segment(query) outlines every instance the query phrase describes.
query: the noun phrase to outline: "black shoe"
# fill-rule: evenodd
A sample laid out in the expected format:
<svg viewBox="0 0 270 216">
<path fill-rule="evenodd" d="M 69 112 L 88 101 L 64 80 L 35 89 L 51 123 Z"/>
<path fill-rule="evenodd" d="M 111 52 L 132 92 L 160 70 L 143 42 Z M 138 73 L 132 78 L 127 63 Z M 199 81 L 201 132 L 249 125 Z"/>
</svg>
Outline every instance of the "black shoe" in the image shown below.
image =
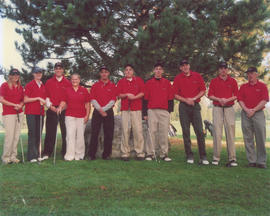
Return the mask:
<svg viewBox="0 0 270 216">
<path fill-rule="evenodd" d="M 143 157 L 136 157 L 137 162 L 138 161 L 142 161 L 146 159 Z"/>
<path fill-rule="evenodd" d="M 107 157 L 102 157 L 104 161 L 105 160 L 111 160 L 111 157 L 109 156 Z"/>
<path fill-rule="evenodd" d="M 124 161 L 127 162 L 130 160 L 129 157 L 123 157 L 120 159 Z"/>
<path fill-rule="evenodd" d="M 89 161 L 96 160 L 96 157 L 91 157 L 89 156 L 84 159 L 89 160 L 91 160 Z"/>
<path fill-rule="evenodd" d="M 248 167 L 256 167 L 256 163 L 250 163 L 249 162 Z"/>
<path fill-rule="evenodd" d="M 257 164 L 258 169 L 259 168 L 266 169 L 268 167 L 264 164 Z"/>
</svg>

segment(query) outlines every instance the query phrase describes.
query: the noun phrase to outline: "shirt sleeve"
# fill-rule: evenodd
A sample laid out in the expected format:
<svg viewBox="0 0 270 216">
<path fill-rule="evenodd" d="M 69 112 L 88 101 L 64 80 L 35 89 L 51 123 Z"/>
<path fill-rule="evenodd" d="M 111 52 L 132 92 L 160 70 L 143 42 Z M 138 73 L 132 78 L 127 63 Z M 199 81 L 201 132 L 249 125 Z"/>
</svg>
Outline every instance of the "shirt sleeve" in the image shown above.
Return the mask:
<svg viewBox="0 0 270 216">
<path fill-rule="evenodd" d="M 263 88 L 262 100 L 264 100 L 268 102 L 269 100 L 269 95 L 268 90 L 266 85 L 264 83 Z"/>
<path fill-rule="evenodd" d="M 205 83 L 201 75 L 199 73 L 199 84 L 200 82 L 199 90 L 201 91 L 205 91 L 206 89 Z"/>
<path fill-rule="evenodd" d="M 145 85 L 144 81 L 140 78 L 139 77 L 140 82 L 139 80 L 140 93 L 144 93 L 145 91 Z"/>
<path fill-rule="evenodd" d="M 122 84 L 121 80 L 119 80 L 116 86 L 116 95 L 119 96 L 122 92 L 123 94 L 122 89 Z"/>
<path fill-rule="evenodd" d="M 180 96 L 181 89 L 179 88 L 178 81 L 178 77 L 175 77 L 173 84 L 173 92 L 175 96 L 176 94 Z"/>
<path fill-rule="evenodd" d="M 148 80 L 145 85 L 144 96 L 144 100 L 149 100 L 150 95 L 149 82 Z"/>
<path fill-rule="evenodd" d="M 237 80 L 234 80 L 233 89 L 233 95 L 237 97 L 238 95 L 238 93 L 239 89 L 238 91 L 238 85 L 236 81 Z"/>
<path fill-rule="evenodd" d="M 116 101 L 117 99 L 117 89 L 115 84 L 113 84 L 114 88 L 113 86 L 113 91 L 112 100 Z"/>
<path fill-rule="evenodd" d="M 174 92 L 173 87 L 170 81 L 168 81 L 169 94 L 168 97 L 169 95 L 168 100 L 173 100 L 174 98 Z"/>
<path fill-rule="evenodd" d="M 4 97 L 6 94 L 6 83 L 3 83 L 0 88 L 0 96 Z"/>
<path fill-rule="evenodd" d="M 25 87 L 25 93 L 24 91 L 25 96 L 26 96 L 30 97 L 31 95 L 32 89 L 28 83 Z"/>
<path fill-rule="evenodd" d="M 242 85 L 239 90 L 238 92 L 237 99 L 239 101 L 243 101 L 244 100 L 244 96 L 243 92 L 244 94 L 244 89 L 243 85 Z"/>
</svg>

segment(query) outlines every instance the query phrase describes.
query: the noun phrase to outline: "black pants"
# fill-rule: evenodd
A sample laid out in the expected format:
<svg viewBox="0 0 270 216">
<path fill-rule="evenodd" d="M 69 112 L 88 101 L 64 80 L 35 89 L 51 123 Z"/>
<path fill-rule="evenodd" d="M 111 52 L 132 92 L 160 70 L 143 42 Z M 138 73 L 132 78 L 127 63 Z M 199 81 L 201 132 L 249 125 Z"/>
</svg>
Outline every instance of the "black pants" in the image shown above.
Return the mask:
<svg viewBox="0 0 270 216">
<path fill-rule="evenodd" d="M 181 102 L 179 105 L 179 109 L 180 121 L 181 124 L 183 137 L 186 156 L 188 158 L 193 158 L 193 153 L 191 148 L 190 129 L 190 124 L 192 124 L 197 138 L 197 142 L 199 150 L 200 159 L 206 159 L 205 144 L 205 140 L 203 131 L 203 127 L 201 115 L 201 108 L 199 103 L 195 103 L 195 105 L 191 106 L 185 103 Z"/>
<path fill-rule="evenodd" d="M 39 148 L 41 144 L 40 141 L 40 136 L 42 133 L 43 124 L 44 116 L 36 115 L 28 115 L 27 113 L 26 117 L 28 129 L 28 142 L 27 159 L 28 161 L 39 158 Z M 41 124 L 41 129 L 40 127 Z M 41 119 L 41 123 L 40 121 Z"/>
<path fill-rule="evenodd" d="M 107 116 L 105 117 L 101 116 L 99 112 L 95 109 L 94 110 L 91 123 L 91 136 L 89 149 L 88 156 L 92 159 L 94 159 L 96 155 L 98 143 L 98 138 L 101 127 L 101 125 L 103 125 L 104 135 L 104 149 L 103 153 L 102 158 L 106 158 L 110 156 L 112 151 L 112 143 L 114 131 L 114 113 L 112 109 L 110 109 L 106 112 Z"/>
<path fill-rule="evenodd" d="M 54 150 L 58 122 L 60 123 L 60 126 L 62 138 L 62 150 L 61 152 L 63 156 L 65 155 L 66 151 L 66 135 L 65 116 L 65 111 L 63 111 L 58 117 L 56 113 L 49 109 L 46 113 L 46 132 L 44 144 L 44 148 L 43 155 L 46 155 L 51 156 Z"/>
</svg>

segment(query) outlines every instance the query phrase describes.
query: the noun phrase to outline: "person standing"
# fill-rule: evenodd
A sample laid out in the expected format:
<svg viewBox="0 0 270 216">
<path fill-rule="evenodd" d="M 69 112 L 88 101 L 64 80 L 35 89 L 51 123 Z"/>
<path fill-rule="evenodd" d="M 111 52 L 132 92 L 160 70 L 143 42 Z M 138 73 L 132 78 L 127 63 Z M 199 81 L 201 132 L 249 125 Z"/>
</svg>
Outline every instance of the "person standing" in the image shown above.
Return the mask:
<svg viewBox="0 0 270 216">
<path fill-rule="evenodd" d="M 130 133 L 132 128 L 134 144 L 134 149 L 136 153 L 136 160 L 144 160 L 144 141 L 142 127 L 142 98 L 144 95 L 144 82 L 141 78 L 134 76 L 134 68 L 131 64 L 127 64 L 124 71 L 125 77 L 120 80 L 117 85 L 117 92 L 118 96 L 121 100 L 121 109 L 122 129 L 121 156 L 122 160 L 127 161 L 129 160 L 130 153 L 129 140 Z"/>
<path fill-rule="evenodd" d="M 28 131 L 28 148 L 27 157 L 28 161 L 32 162 L 36 162 L 41 160 L 41 139 L 42 131 L 44 116 L 44 108 L 46 96 L 46 91 L 44 86 L 41 80 L 43 74 L 43 70 L 41 68 L 35 67 L 32 72 L 34 79 L 28 83 L 25 87 L 24 101 L 25 105 L 25 112 L 27 121 Z"/>
<path fill-rule="evenodd" d="M 90 92 L 91 102 L 94 108 L 91 124 L 91 136 L 88 154 L 90 160 L 96 160 L 96 155 L 98 143 L 98 138 L 101 127 L 103 124 L 104 136 L 104 150 L 102 156 L 103 159 L 106 160 L 110 159 L 110 157 L 112 150 L 112 143 L 114 131 L 114 116 L 113 107 L 115 103 L 116 99 L 116 87 L 114 83 L 109 80 L 109 76 L 110 74 L 109 70 L 105 67 L 101 67 L 99 71 L 100 80 L 93 85 Z"/>
<path fill-rule="evenodd" d="M 168 156 L 169 147 L 168 142 L 168 135 L 170 120 L 169 106 L 174 98 L 172 87 L 170 81 L 162 77 L 164 70 L 163 66 L 160 62 L 154 65 L 154 77 L 147 81 L 145 87 L 145 94 L 144 98 L 147 102 L 147 116 L 144 117 L 144 119 L 148 120 L 149 134 L 151 140 L 150 145 L 146 145 L 146 156 L 145 160 L 152 161 L 155 154 L 158 146 L 160 150 L 159 155 L 160 159 L 170 163 L 171 159 Z"/>
<path fill-rule="evenodd" d="M 236 80 L 228 75 L 228 67 L 226 62 L 221 62 L 219 66 L 219 75 L 215 78 L 211 80 L 208 93 L 208 97 L 212 100 L 214 105 L 212 114 L 213 116 L 213 123 L 214 131 L 213 135 L 214 147 L 214 151 L 212 165 L 218 165 L 220 160 L 220 153 L 222 149 L 222 142 L 223 124 L 225 131 L 226 139 L 228 156 L 229 162 L 225 165 L 228 167 L 234 167 L 238 165 L 236 161 L 235 142 L 235 112 L 233 106 L 234 102 L 237 98 L 238 88 Z"/>
<path fill-rule="evenodd" d="M 249 67 L 247 71 L 248 82 L 242 85 L 239 90 L 238 97 L 238 101 L 242 109 L 241 116 L 241 123 L 244 140 L 245 147 L 246 151 L 246 155 L 249 163 L 248 166 L 250 167 L 267 168 L 266 163 L 267 158 L 265 146 L 266 134 L 266 122 L 264 112 L 265 105 L 269 100 L 269 96 L 267 86 L 263 83 L 258 80 L 258 73 L 256 67 Z M 254 137 L 256 142 L 256 150 L 255 152 Z"/>
<path fill-rule="evenodd" d="M 64 157 L 65 161 L 78 160 L 83 160 L 85 155 L 85 145 L 84 134 L 85 126 L 89 118 L 90 108 L 90 96 L 88 92 L 84 87 L 80 86 L 80 74 L 73 74 L 71 77 L 71 81 L 72 87 L 67 87 L 64 99 L 60 104 L 58 111 L 59 116 L 66 106 L 65 118 L 65 122 L 67 131 L 66 141 L 67 139 L 67 146 L 66 153 Z"/>
<path fill-rule="evenodd" d="M 201 115 L 200 98 L 204 95 L 206 90 L 204 82 L 202 76 L 198 73 L 190 70 L 190 63 L 185 59 L 180 62 L 180 69 L 181 73 L 176 76 L 173 83 L 175 94 L 175 99 L 180 101 L 179 108 L 179 112 L 180 120 L 184 142 L 185 151 L 187 160 L 187 163 L 192 164 L 194 163 L 194 159 L 193 154 L 191 147 L 190 130 L 190 124 L 192 124 L 197 138 L 197 142 L 199 150 L 200 159 L 199 163 L 204 165 L 208 165 L 209 163 L 206 157 L 205 144 L 205 140 L 203 131 L 203 127 Z"/>
<path fill-rule="evenodd" d="M 54 67 L 55 75 L 45 83 L 46 92 L 47 96 L 46 101 L 46 106 L 49 108 L 46 112 L 46 133 L 44 143 L 43 160 L 48 159 L 52 154 L 54 150 L 55 141 L 57 137 L 56 137 L 58 121 L 60 124 L 62 139 L 62 148 L 61 152 L 63 157 L 66 152 L 66 137 L 65 114 L 65 110 L 62 111 L 61 114 L 57 115 L 58 108 L 60 103 L 63 99 L 66 89 L 71 86 L 70 81 L 65 78 L 64 74 L 64 70 L 63 66 L 61 62 L 57 62 Z"/>
<path fill-rule="evenodd" d="M 21 131 L 21 127 L 23 119 L 23 113 L 22 108 L 24 104 L 23 101 L 24 97 L 23 88 L 20 81 L 20 72 L 16 69 L 11 69 L 9 73 L 8 80 L 1 85 L 0 92 L 0 101 L 3 105 L 3 110 L 2 114 L 4 127 L 5 131 L 5 138 L 3 148 L 2 161 L 4 164 L 13 163 L 18 163 L 21 161 L 17 157 L 17 147 Z"/>
</svg>

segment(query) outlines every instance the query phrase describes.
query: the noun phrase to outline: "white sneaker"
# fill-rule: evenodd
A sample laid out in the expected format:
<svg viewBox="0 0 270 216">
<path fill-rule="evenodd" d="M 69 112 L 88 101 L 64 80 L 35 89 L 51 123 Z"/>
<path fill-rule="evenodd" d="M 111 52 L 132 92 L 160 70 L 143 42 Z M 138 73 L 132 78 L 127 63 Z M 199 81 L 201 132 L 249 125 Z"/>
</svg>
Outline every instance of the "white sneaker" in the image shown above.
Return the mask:
<svg viewBox="0 0 270 216">
<path fill-rule="evenodd" d="M 187 163 L 190 164 L 194 164 L 194 159 L 187 159 Z"/>
<path fill-rule="evenodd" d="M 40 158 L 36 159 L 40 162 L 44 160 L 42 157 L 38 157 Z"/>
<path fill-rule="evenodd" d="M 37 159 L 34 159 L 30 160 L 30 163 L 33 163 L 37 162 Z"/>
<path fill-rule="evenodd" d="M 153 160 L 152 157 L 149 156 L 144 159 L 147 161 L 152 161 Z"/>
<path fill-rule="evenodd" d="M 201 159 L 201 164 L 205 165 L 209 165 L 209 164 L 208 160 L 204 159 L 202 161 Z"/>
<path fill-rule="evenodd" d="M 173 160 L 171 158 L 167 157 L 163 157 L 162 160 L 164 160 L 166 162 L 171 162 Z"/>
<path fill-rule="evenodd" d="M 219 161 L 215 160 L 213 160 L 212 163 L 212 165 L 218 166 L 219 165 Z"/>
<path fill-rule="evenodd" d="M 239 165 L 235 162 L 237 161 L 231 161 L 231 163 L 230 163 L 232 167 L 235 167 Z"/>
<path fill-rule="evenodd" d="M 46 155 L 42 157 L 42 160 L 46 160 L 50 158 Z"/>
</svg>

